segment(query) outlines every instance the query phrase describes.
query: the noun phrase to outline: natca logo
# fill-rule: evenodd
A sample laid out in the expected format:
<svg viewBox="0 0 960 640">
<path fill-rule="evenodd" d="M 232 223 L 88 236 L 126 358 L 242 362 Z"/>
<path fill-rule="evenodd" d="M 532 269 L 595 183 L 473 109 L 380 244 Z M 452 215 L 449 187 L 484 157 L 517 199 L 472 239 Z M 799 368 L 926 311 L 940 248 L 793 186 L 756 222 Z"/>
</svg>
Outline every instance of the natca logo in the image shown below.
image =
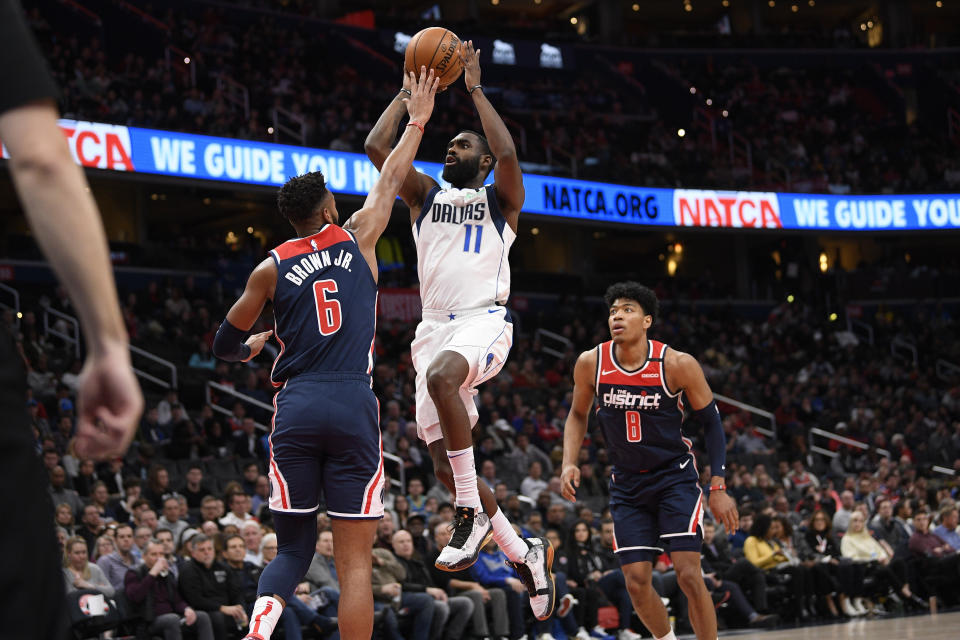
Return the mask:
<svg viewBox="0 0 960 640">
<path fill-rule="evenodd" d="M 135 171 L 131 158 L 131 145 L 129 131 L 125 126 L 79 121 L 60 120 L 59 125 L 67 139 L 69 147 L 75 161 L 85 167 L 126 171 Z"/>
<path fill-rule="evenodd" d="M 506 65 L 516 65 L 516 52 L 513 44 L 496 39 L 494 39 L 493 46 L 492 59 L 494 63 Z"/>
<path fill-rule="evenodd" d="M 563 68 L 563 60 L 561 48 L 554 46 L 542 42 L 540 52 L 540 66 L 548 68 Z"/>
<path fill-rule="evenodd" d="M 394 37 L 394 43 L 393 47 L 395 52 L 400 53 L 404 53 L 413 36 L 402 32 L 395 32 Z"/>
<path fill-rule="evenodd" d="M 674 217 L 676 226 L 751 228 L 781 228 L 782 226 L 776 194 L 767 192 L 721 192 L 701 190 L 683 190 L 679 189 L 674 191 Z"/>
<path fill-rule="evenodd" d="M 603 401 L 605 406 L 618 409 L 658 409 L 661 396 L 658 392 L 649 396 L 644 390 L 640 394 L 636 394 L 624 389 L 612 389 L 603 395 Z"/>
</svg>

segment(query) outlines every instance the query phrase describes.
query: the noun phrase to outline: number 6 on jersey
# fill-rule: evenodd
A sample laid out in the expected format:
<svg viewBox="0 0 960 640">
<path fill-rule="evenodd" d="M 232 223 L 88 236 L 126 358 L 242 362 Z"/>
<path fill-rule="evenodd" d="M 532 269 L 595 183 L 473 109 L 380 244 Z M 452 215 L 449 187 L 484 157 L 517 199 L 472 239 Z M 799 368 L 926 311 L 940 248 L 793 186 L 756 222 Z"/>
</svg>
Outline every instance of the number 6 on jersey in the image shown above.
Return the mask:
<svg viewBox="0 0 960 640">
<path fill-rule="evenodd" d="M 342 324 L 341 307 L 339 300 L 327 298 L 327 292 L 337 293 L 338 289 L 335 279 L 315 281 L 313 286 L 318 318 L 318 325 L 320 333 L 325 336 L 331 335 L 339 330 Z"/>
<path fill-rule="evenodd" d="M 626 437 L 628 442 L 640 442 L 642 438 L 641 421 L 640 413 L 637 411 L 625 411 L 626 431 Z"/>
</svg>

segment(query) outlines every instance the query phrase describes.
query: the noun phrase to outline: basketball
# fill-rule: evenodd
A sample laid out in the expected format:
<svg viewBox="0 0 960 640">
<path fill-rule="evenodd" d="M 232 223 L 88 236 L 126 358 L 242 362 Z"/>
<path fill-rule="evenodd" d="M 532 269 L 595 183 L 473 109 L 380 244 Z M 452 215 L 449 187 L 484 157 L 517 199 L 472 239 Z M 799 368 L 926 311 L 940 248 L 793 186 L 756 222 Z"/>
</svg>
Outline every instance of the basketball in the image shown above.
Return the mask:
<svg viewBox="0 0 960 640">
<path fill-rule="evenodd" d="M 405 71 L 419 73 L 420 66 L 424 66 L 428 69 L 434 69 L 442 90 L 460 78 L 463 68 L 460 58 L 461 39 L 451 31 L 442 27 L 429 27 L 422 30 L 413 36 L 406 48 L 405 55 Z"/>
</svg>

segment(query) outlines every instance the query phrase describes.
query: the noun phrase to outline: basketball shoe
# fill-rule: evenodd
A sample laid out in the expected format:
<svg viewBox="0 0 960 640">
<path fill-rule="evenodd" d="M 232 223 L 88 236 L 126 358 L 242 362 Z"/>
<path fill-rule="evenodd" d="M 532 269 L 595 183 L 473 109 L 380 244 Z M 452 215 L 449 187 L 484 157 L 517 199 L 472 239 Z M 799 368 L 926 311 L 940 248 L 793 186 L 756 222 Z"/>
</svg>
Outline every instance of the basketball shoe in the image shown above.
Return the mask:
<svg viewBox="0 0 960 640">
<path fill-rule="evenodd" d="M 483 512 L 470 507 L 461 506 L 457 508 L 451 540 L 440 553 L 435 562 L 436 568 L 444 571 L 455 572 L 469 568 L 477 561 L 480 550 L 486 545 L 493 536 L 493 528 L 489 516 Z"/>
<path fill-rule="evenodd" d="M 527 554 L 521 562 L 513 562 L 507 561 L 508 566 L 513 567 L 528 591 L 531 609 L 538 620 L 546 620 L 553 614 L 556 593 L 554 576 L 551 571 L 554 554 L 554 549 L 548 539 L 541 537 L 524 539 L 529 548 Z"/>
</svg>

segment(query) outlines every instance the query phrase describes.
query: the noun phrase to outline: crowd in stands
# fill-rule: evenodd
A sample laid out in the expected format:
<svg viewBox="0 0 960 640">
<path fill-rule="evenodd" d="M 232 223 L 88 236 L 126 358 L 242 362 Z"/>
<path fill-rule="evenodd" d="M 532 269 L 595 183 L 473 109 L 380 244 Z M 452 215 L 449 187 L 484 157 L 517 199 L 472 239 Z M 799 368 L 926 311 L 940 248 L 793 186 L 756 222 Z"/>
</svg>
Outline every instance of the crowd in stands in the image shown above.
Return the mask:
<svg viewBox="0 0 960 640">
<path fill-rule="evenodd" d="M 930 354 L 956 357 L 957 325 L 949 313 L 920 307 L 875 316 L 876 346 L 861 340 L 798 303 L 775 306 L 764 320 L 749 320 L 730 308 L 699 312 L 694 305 L 666 305 L 651 335 L 698 356 L 714 391 L 775 413 L 776 437 L 763 434 L 768 422 L 721 402 L 728 445 L 727 483 L 743 514 L 739 532 L 705 526 L 704 568 L 724 625 L 742 626 L 926 609 L 932 596 L 940 607 L 958 605 L 956 501 L 960 486 L 949 471 L 960 470 L 960 385 L 937 378 Z M 225 394 L 211 399 L 231 415 L 217 413 L 196 388 L 211 379 L 267 404 L 271 398 L 268 355 L 248 364 L 218 362 L 209 354 L 209 343 L 226 307 L 216 292 L 197 290 L 190 282 L 156 286 L 124 296 L 124 314 L 136 344 L 172 344 L 183 382 L 179 390 L 150 394 L 137 441 L 126 458 L 99 465 L 75 458 L 70 448 L 78 364 L 55 337 L 43 334 L 32 311 L 24 314 L 18 333 L 30 369 L 28 407 L 37 437 L 37 451 L 48 471 L 58 530 L 65 545 L 65 580 L 76 588 L 126 595 L 128 612 L 143 615 L 142 582 L 165 572 L 168 585 L 180 578 L 167 603 L 140 619 L 163 627 L 184 616 L 223 638 L 249 613 L 258 566 L 272 558 L 266 436 L 256 425 L 269 423 L 269 413 Z M 480 419 L 476 432 L 478 470 L 510 518 L 525 534 L 549 536 L 558 550 L 562 608 L 555 619 L 531 629 L 521 585 L 504 568 L 499 550 L 488 548 L 472 571 L 453 576 L 432 571 L 432 559 L 448 536 L 451 496 L 433 477 L 429 455 L 415 434 L 413 373 L 408 348 L 414 325 L 392 321 L 379 323 L 374 386 L 380 400 L 384 450 L 400 461 L 386 465 L 392 483 L 380 531 L 374 580 L 383 637 L 495 636 L 609 634 L 628 639 L 639 629 L 612 550 L 612 526 L 605 508 L 610 468 L 601 433 L 592 429 L 580 459 L 583 479 L 575 506 L 559 497 L 559 465 L 574 357 L 607 337 L 602 307 L 564 303 L 542 316 L 518 313 L 518 333 L 508 366 L 477 397 Z M 315 582 L 309 577 L 284 624 L 287 634 L 330 632 L 335 611 L 335 575 Z M 657 562 L 655 583 L 683 630 L 686 606 L 666 555 Z M 918 367 L 898 359 L 879 345 L 909 329 L 921 355 Z M 541 325 L 570 339 L 572 346 L 562 359 L 548 355 L 531 331 Z M 810 437 L 810 428 L 818 426 L 864 444 L 865 449 Z M 242 589 L 207 579 L 231 566 Z M 68 298 L 58 291 L 48 303 L 71 314 Z M 697 424 L 685 426 L 704 462 Z M 329 534 L 320 534 L 318 557 L 329 556 Z"/>
<path fill-rule="evenodd" d="M 537 171 L 656 187 L 753 188 L 836 193 L 925 192 L 955 189 L 960 182 L 960 166 L 944 128 L 945 110 L 920 111 L 908 126 L 902 89 L 884 79 L 869 60 L 844 70 L 802 58 L 772 66 L 760 53 L 730 62 L 697 55 L 639 59 L 631 52 L 596 52 L 586 47 L 578 53 L 579 64 L 595 73 L 489 70 L 494 77 L 485 90 L 504 115 L 520 143 L 521 159 Z M 58 10 L 46 5 L 28 13 L 62 91 L 61 108 L 64 117 L 258 140 L 274 140 L 274 107 L 303 121 L 303 140 L 281 139 L 316 147 L 361 153 L 364 139 L 384 107 L 398 92 L 399 67 L 385 62 L 398 54 L 384 47 L 374 31 L 360 46 L 357 37 L 315 37 L 318 26 L 269 13 L 238 14 L 210 5 L 197 13 L 169 10 L 158 16 L 157 46 L 118 49 L 103 32 L 60 34 L 43 13 Z M 462 90 L 442 94 L 420 150 L 423 159 L 436 161 L 448 140 L 462 127 L 477 127 L 475 112 Z M 945 74 L 922 97 L 927 101 L 952 92 Z M 189 65 L 167 56 L 163 40 L 187 54 Z M 710 117 L 705 126 L 692 125 L 691 115 L 698 106 Z M 226 78 L 245 86 L 245 99 Z M 737 134 L 736 149 L 729 148 L 729 133 Z M 689 129 L 685 138 L 677 135 L 678 126 Z M 914 73 L 921 74 L 921 63 L 912 62 Z"/>
<path fill-rule="evenodd" d="M 868 343 L 800 303 L 777 305 L 760 321 L 726 308 L 666 304 L 651 335 L 698 357 L 715 392 L 775 413 L 775 435 L 757 415 L 721 403 L 728 446 L 727 483 L 743 514 L 738 532 L 705 523 L 703 568 L 724 626 L 760 626 L 960 605 L 957 515 L 960 463 L 960 381 L 939 378 L 935 357 L 960 361 L 957 321 L 946 308 L 901 307 L 868 317 L 876 342 Z M 176 362 L 182 384 L 161 395 L 150 393 L 136 443 L 125 458 L 98 465 L 76 457 L 71 448 L 80 360 L 40 326 L 38 309 L 27 309 L 15 328 L 29 369 L 27 406 L 35 432 L 37 452 L 48 472 L 68 592 L 97 592 L 120 605 L 134 631 L 162 635 L 186 625 L 204 639 L 243 635 L 261 569 L 275 557 L 266 472 L 268 411 L 225 394 L 203 395 L 209 380 L 269 405 L 272 395 L 268 352 L 249 364 L 218 362 L 211 353 L 212 338 L 228 304 L 222 288 L 201 289 L 190 279 L 124 292 L 123 313 L 133 342 Z M 633 639 L 640 630 L 612 549 L 613 529 L 605 508 L 610 470 L 602 435 L 593 428 L 580 457 L 582 480 L 576 505 L 560 498 L 558 469 L 575 355 L 607 338 L 604 309 L 578 301 L 536 315 L 519 312 L 515 345 L 504 371 L 480 390 L 477 468 L 523 535 L 547 535 L 557 549 L 559 605 L 555 618 L 539 625 L 526 618 L 525 592 L 492 545 L 470 571 L 450 575 L 433 570 L 433 558 L 449 537 L 451 495 L 433 479 L 429 454 L 415 435 L 411 324 L 387 320 L 378 326 L 374 388 L 380 400 L 384 450 L 400 462 L 387 464 L 392 483 L 373 558 L 378 635 L 388 638 L 521 637 L 525 635 Z M 97 36 L 60 35 L 37 9 L 29 16 L 61 86 L 64 117 L 265 140 L 274 105 L 304 116 L 310 146 L 355 151 L 398 85 L 393 77 L 343 63 L 326 43 L 264 16 L 234 23 L 223 10 L 209 8 L 195 17 L 172 12 L 162 17 L 191 56 L 197 86 L 183 65 L 168 66 L 160 51 L 113 52 Z M 952 188 L 960 181 L 960 167 L 923 128 L 901 124 L 894 113 L 861 114 L 877 88 L 848 73 L 804 68 L 761 69 L 746 61 L 715 74 L 705 63 L 659 62 L 657 68 L 682 93 L 692 86 L 732 113 L 730 120 L 753 146 L 755 166 L 790 175 L 813 192 L 918 191 Z M 549 165 L 571 157 L 586 175 L 655 186 L 756 186 L 769 177 L 730 172 L 699 128 L 683 139 L 656 120 L 657 106 L 642 83 L 620 88 L 606 75 L 571 81 L 546 74 L 535 83 L 508 81 L 490 91 L 495 101 L 528 135 L 526 160 Z M 334 637 L 338 588 L 329 523 L 321 511 L 315 561 L 282 619 L 285 637 Z M 458 91 L 449 91 L 431 124 L 424 151 L 439 150 L 464 122 L 471 107 Z M 666 555 L 655 566 L 655 586 L 684 630 L 687 608 Z M 249 117 L 217 84 L 220 75 L 242 80 L 251 89 Z M 535 327 L 551 328 L 572 344 L 562 358 L 550 355 L 532 333 Z M 889 353 L 894 335 L 908 337 L 920 356 L 915 364 Z M 76 315 L 66 295 L 60 290 L 46 302 L 66 314 Z M 861 446 L 812 437 L 814 426 L 843 436 Z M 699 429 L 686 427 L 700 450 Z"/>
</svg>

